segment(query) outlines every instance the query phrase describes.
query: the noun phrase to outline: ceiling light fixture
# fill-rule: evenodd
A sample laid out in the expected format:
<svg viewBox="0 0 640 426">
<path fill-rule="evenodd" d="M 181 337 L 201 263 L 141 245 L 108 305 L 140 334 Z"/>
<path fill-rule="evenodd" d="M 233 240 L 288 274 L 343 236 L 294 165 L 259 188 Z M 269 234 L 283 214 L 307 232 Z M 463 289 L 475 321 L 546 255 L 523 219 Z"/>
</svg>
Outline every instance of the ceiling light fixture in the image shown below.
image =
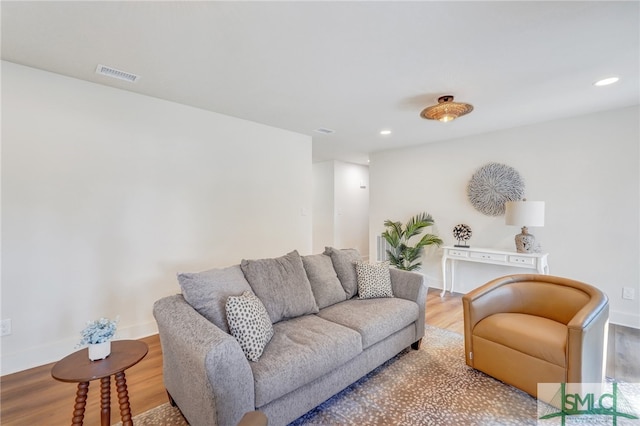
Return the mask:
<svg viewBox="0 0 640 426">
<path fill-rule="evenodd" d="M 380 131 L 380 135 L 390 135 L 392 133 L 391 130 L 385 129 Z"/>
<path fill-rule="evenodd" d="M 426 119 L 437 120 L 443 122 L 448 122 L 467 114 L 473 111 L 473 106 L 469 104 L 463 103 L 453 102 L 455 96 L 451 95 L 446 95 L 438 98 L 438 104 L 425 108 L 420 115 Z"/>
<path fill-rule="evenodd" d="M 596 86 L 604 86 L 609 85 L 615 83 L 619 81 L 619 77 L 608 77 L 610 78 L 605 78 L 597 81 L 593 84 Z"/>
</svg>

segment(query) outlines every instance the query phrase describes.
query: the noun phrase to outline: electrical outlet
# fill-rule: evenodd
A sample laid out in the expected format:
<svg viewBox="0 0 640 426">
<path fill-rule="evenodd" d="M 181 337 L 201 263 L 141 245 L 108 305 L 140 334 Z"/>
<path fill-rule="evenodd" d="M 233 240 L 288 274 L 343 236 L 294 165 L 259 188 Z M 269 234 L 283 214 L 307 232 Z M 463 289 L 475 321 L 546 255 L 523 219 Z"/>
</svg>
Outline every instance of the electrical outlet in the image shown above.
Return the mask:
<svg viewBox="0 0 640 426">
<path fill-rule="evenodd" d="M 7 319 L 0 321 L 0 336 L 4 336 L 9 335 L 12 333 L 11 328 L 11 319 Z"/>
<path fill-rule="evenodd" d="M 623 288 L 622 297 L 623 299 L 632 300 L 635 298 L 635 293 L 634 288 L 629 287 L 625 287 Z"/>
</svg>

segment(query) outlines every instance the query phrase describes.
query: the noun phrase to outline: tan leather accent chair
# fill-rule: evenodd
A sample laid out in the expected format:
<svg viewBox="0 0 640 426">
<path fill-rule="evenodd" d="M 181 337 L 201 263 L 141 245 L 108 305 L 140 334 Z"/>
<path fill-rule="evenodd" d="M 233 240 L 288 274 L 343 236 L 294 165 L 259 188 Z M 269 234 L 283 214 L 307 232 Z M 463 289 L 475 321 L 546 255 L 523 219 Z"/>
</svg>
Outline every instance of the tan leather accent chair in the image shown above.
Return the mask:
<svg viewBox="0 0 640 426">
<path fill-rule="evenodd" d="M 557 276 L 528 274 L 516 274 L 495 279 L 463 296 L 464 329 L 466 364 L 537 398 L 537 383 L 601 383 L 604 378 L 604 367 L 609 313 L 608 298 L 603 292 L 588 284 Z"/>
</svg>

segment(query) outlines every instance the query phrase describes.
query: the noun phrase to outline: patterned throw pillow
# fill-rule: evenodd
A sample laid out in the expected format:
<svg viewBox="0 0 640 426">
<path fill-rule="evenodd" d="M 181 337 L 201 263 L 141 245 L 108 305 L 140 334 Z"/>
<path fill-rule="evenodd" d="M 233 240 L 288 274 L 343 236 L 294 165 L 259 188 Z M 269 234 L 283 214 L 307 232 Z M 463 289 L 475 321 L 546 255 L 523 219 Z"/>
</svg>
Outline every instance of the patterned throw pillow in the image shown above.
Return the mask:
<svg viewBox="0 0 640 426">
<path fill-rule="evenodd" d="M 258 361 L 261 356 L 266 345 L 270 340 L 274 333 L 271 321 L 267 312 L 263 304 L 257 296 L 250 291 L 246 291 L 240 296 L 229 296 L 226 302 L 225 307 L 229 329 L 231 333 L 239 343 L 247 358 L 252 361 Z"/>
<path fill-rule="evenodd" d="M 355 266 L 357 278 L 359 299 L 381 298 L 388 297 L 394 297 L 392 290 L 389 269 L 390 262 L 386 261 L 379 263 L 373 264 L 362 262 L 356 262 Z"/>
</svg>

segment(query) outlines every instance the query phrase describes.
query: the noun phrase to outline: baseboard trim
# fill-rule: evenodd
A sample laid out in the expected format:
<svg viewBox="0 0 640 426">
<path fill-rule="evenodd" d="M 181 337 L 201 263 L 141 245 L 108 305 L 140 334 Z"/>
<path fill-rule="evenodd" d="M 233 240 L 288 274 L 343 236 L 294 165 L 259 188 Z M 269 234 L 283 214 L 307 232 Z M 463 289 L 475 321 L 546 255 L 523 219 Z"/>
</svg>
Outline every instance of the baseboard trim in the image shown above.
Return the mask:
<svg viewBox="0 0 640 426">
<path fill-rule="evenodd" d="M 66 339 L 46 345 L 29 348 L 29 349 L 0 356 L 0 376 L 6 375 L 56 362 L 68 355 L 78 350 L 77 345 L 79 338 L 74 337 Z M 139 339 L 158 333 L 157 325 L 154 320 L 146 323 L 120 328 L 117 331 L 115 340 L 132 339 Z"/>
<path fill-rule="evenodd" d="M 640 329 L 640 315 L 617 311 L 612 310 L 610 313 L 610 323 L 638 329 Z"/>
</svg>

